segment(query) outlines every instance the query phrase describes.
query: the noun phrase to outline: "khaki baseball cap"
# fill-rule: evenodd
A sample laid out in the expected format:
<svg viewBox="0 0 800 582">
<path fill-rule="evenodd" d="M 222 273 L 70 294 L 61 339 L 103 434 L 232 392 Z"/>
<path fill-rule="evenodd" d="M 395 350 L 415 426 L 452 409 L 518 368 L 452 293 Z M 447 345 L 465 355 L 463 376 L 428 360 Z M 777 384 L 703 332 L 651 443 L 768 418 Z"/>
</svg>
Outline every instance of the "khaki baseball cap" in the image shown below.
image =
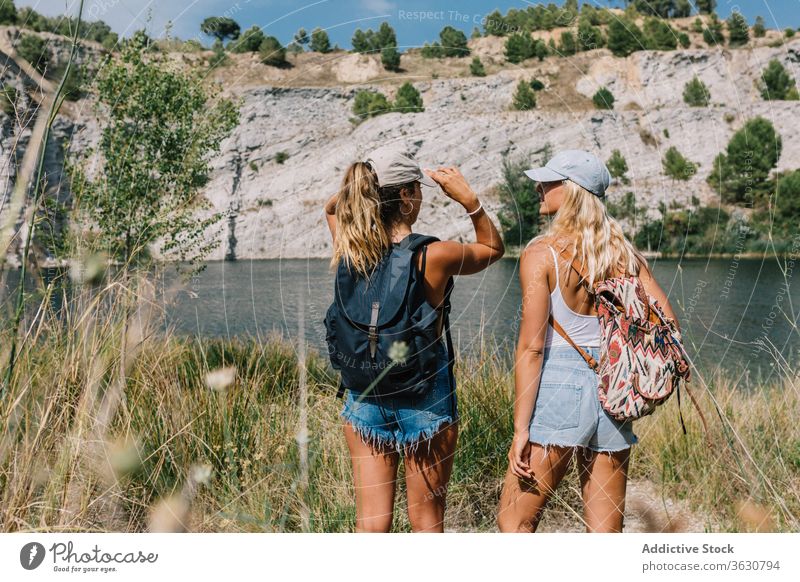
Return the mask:
<svg viewBox="0 0 800 582">
<path fill-rule="evenodd" d="M 369 164 L 376 173 L 380 187 L 398 185 L 418 181 L 422 184 L 429 187 L 437 187 L 436 183 L 422 171 L 419 165 L 412 155 L 402 147 L 396 146 L 383 146 L 370 153 L 364 161 Z"/>
</svg>

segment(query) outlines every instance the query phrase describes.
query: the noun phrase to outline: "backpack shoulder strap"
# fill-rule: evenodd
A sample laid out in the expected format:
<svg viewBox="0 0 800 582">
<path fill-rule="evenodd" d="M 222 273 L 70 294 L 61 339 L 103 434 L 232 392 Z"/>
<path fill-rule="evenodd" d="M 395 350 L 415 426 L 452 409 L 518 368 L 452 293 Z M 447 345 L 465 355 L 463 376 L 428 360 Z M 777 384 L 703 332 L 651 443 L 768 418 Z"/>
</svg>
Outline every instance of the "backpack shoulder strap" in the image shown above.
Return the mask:
<svg viewBox="0 0 800 582">
<path fill-rule="evenodd" d="M 597 361 L 593 357 L 574 342 L 559 323 L 550 314 L 549 318 L 549 322 L 553 329 L 567 341 L 582 357 L 593 371 L 597 373 L 599 368 Z"/>
<path fill-rule="evenodd" d="M 590 287 L 588 283 L 588 278 L 583 270 L 582 265 L 578 262 L 577 258 L 573 258 L 568 255 L 566 248 L 559 248 L 558 253 L 580 277 L 580 281 L 591 295 L 594 295 L 594 291 Z"/>
</svg>

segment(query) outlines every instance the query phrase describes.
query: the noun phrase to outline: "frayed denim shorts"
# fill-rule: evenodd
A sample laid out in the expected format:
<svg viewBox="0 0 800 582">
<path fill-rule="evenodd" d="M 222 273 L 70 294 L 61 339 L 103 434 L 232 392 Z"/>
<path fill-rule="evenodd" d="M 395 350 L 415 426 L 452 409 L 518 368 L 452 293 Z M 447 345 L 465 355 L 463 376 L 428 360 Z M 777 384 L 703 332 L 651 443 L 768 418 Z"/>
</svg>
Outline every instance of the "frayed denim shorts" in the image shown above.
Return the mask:
<svg viewBox="0 0 800 582">
<path fill-rule="evenodd" d="M 437 432 L 447 425 L 456 422 L 458 418 L 454 379 L 450 375 L 446 350 L 440 341 L 441 354 L 439 368 L 434 385 L 427 393 L 419 395 L 399 395 L 384 397 L 367 396 L 359 402 L 359 394 L 347 390 L 341 417 L 352 427 L 365 443 L 378 450 L 395 450 L 401 454 L 413 454 L 419 446 L 429 442 Z"/>
<path fill-rule="evenodd" d="M 632 420 L 618 422 L 603 409 L 598 396 L 598 376 L 588 365 L 579 353 L 572 346 L 556 346 L 545 350 L 539 389 L 529 429 L 529 442 L 545 445 L 585 447 L 593 451 L 610 452 L 623 450 L 638 442 L 638 437 L 633 433 Z M 599 348 L 584 348 L 595 360 L 599 360 Z"/>
</svg>

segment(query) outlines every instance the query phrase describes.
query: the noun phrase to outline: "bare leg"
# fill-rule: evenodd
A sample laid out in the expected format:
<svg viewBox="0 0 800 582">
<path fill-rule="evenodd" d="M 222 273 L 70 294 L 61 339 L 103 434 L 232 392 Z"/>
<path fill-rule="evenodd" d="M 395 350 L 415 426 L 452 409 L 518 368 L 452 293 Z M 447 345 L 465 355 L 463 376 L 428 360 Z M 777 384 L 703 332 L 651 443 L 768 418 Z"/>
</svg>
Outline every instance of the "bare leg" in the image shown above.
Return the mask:
<svg viewBox="0 0 800 582">
<path fill-rule="evenodd" d="M 356 496 L 356 532 L 389 532 L 392 524 L 394 501 L 399 454 L 395 451 L 385 452 L 377 450 L 363 442 L 357 433 L 349 423 L 344 423 L 344 433 L 350 451 Z"/>
<path fill-rule="evenodd" d="M 443 532 L 447 487 L 452 471 L 458 431 L 457 424 L 450 424 L 438 432 L 430 441 L 430 451 L 427 443 L 420 443 L 414 454 L 407 454 L 405 458 L 409 521 L 414 532 Z"/>
<path fill-rule="evenodd" d="M 577 455 L 584 508 L 584 517 L 587 532 L 622 532 L 623 528 L 628 465 L 630 458 L 630 448 L 615 452 L 597 452 L 586 449 L 579 451 Z"/>
<path fill-rule="evenodd" d="M 501 532 L 535 532 L 542 517 L 545 506 L 568 469 L 573 450 L 572 447 L 549 446 L 546 453 L 543 445 L 531 444 L 529 465 L 534 472 L 535 480 L 521 480 L 510 471 L 507 471 L 499 505 L 497 523 Z"/>
</svg>

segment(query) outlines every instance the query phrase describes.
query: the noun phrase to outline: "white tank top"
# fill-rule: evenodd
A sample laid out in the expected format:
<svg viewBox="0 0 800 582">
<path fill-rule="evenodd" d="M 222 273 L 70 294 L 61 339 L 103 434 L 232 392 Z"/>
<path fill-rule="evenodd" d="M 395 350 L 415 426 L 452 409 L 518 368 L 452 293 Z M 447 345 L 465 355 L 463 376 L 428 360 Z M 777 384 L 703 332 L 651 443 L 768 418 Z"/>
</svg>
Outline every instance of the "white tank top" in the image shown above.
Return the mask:
<svg viewBox="0 0 800 582">
<path fill-rule="evenodd" d="M 548 246 L 553 256 L 556 275 L 556 284 L 550 295 L 550 313 L 577 345 L 583 347 L 600 347 L 601 331 L 600 323 L 596 315 L 584 315 L 574 312 L 565 302 L 561 292 L 559 280 L 559 269 L 557 255 L 554 249 Z M 545 348 L 556 346 L 569 346 L 570 344 L 548 324 L 545 344 Z"/>
</svg>

